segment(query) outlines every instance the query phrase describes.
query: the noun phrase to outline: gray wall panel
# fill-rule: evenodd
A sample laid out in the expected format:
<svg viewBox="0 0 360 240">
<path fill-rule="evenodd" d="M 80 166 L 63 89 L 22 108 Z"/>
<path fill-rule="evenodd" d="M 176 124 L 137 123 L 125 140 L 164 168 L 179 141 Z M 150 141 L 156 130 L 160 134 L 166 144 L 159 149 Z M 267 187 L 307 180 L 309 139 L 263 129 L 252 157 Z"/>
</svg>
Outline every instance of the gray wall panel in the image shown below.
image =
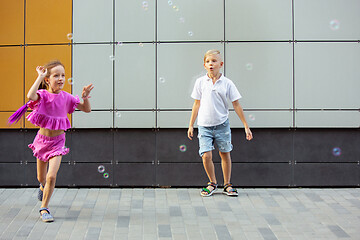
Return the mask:
<svg viewBox="0 0 360 240">
<path fill-rule="evenodd" d="M 25 148 L 24 139 L 24 131 L 10 130 L 5 130 L 0 132 L 0 162 L 8 162 L 15 163 L 15 162 L 19 163 L 24 160 L 24 152 Z"/>
<path fill-rule="evenodd" d="M 4 186 L 13 187 L 21 187 L 26 186 L 25 183 L 25 171 L 27 167 L 26 164 L 16 163 L 0 163 L 0 172 L 1 170 L 0 177 L 0 182 L 1 186 L 6 187 Z"/>
<path fill-rule="evenodd" d="M 232 143 L 234 148 L 231 154 L 233 162 L 251 162 L 255 163 L 259 162 L 268 163 L 274 162 L 275 163 L 280 162 L 287 163 L 293 160 L 293 147 L 294 146 L 293 137 L 290 129 L 278 129 L 274 130 L 260 129 L 251 129 L 254 137 L 251 141 L 246 140 L 245 129 L 232 129 Z"/>
<path fill-rule="evenodd" d="M 297 129 L 294 133 L 294 157 L 296 162 L 345 162 L 358 162 L 360 154 L 359 142 L 360 140 L 360 132 L 345 129 L 339 130 L 334 129 L 330 130 L 308 129 Z"/>
<path fill-rule="evenodd" d="M 84 130 L 80 131 L 78 130 L 74 130 L 71 132 L 72 136 L 72 147 L 74 151 L 72 153 L 72 162 L 96 162 L 109 163 L 114 160 L 113 155 L 114 148 L 113 143 L 113 132 L 109 129 L 104 131 L 100 130 L 93 129 L 91 130 Z"/>
<path fill-rule="evenodd" d="M 324 164 L 316 163 L 297 163 L 294 168 L 294 173 L 295 186 L 355 186 L 359 186 L 359 173 L 360 171 L 358 163 L 328 163 Z"/>
<path fill-rule="evenodd" d="M 119 163 L 114 165 L 114 182 L 113 186 L 125 187 L 143 186 L 141 187 L 148 186 L 156 186 L 156 176 L 155 165 L 151 163 Z"/>
<path fill-rule="evenodd" d="M 156 156 L 156 144 L 155 137 L 156 139 L 155 131 L 150 129 L 130 129 L 132 130 L 124 129 L 117 129 L 113 132 L 114 136 L 114 163 L 149 163 L 153 162 Z"/>
<path fill-rule="evenodd" d="M 292 166 L 288 163 L 234 163 L 232 167 L 232 183 L 236 186 L 259 186 L 263 187 L 276 186 L 291 186 L 292 172 L 291 173 Z"/>
</svg>

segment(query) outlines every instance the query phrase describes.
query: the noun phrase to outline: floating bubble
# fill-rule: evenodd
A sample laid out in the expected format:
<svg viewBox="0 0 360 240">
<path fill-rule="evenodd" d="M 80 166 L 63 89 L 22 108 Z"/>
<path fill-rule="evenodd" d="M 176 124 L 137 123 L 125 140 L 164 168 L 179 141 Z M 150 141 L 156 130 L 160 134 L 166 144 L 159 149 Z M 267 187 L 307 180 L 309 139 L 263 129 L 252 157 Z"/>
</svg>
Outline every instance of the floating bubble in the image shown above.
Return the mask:
<svg viewBox="0 0 360 240">
<path fill-rule="evenodd" d="M 184 17 L 180 17 L 179 20 L 180 23 L 184 23 L 185 22 L 185 18 Z"/>
<path fill-rule="evenodd" d="M 252 122 L 253 121 L 255 120 L 255 115 L 251 114 L 250 113 L 249 118 Z"/>
<path fill-rule="evenodd" d="M 104 173 L 103 176 L 105 179 L 109 178 L 109 174 L 108 173 Z"/>
<path fill-rule="evenodd" d="M 115 57 L 116 56 L 112 55 L 110 57 L 109 55 L 109 59 L 112 61 L 115 61 Z"/>
<path fill-rule="evenodd" d="M 177 6 L 173 6 L 173 8 L 175 11 L 179 11 L 179 8 Z"/>
<path fill-rule="evenodd" d="M 118 47 L 119 46 L 123 46 L 123 42 L 117 42 Z"/>
<path fill-rule="evenodd" d="M 161 83 L 165 83 L 166 80 L 164 79 L 166 78 L 160 77 L 159 80 Z"/>
<path fill-rule="evenodd" d="M 170 0 L 168 2 L 169 7 L 170 6 L 174 5 L 172 4 L 174 3 Z"/>
<path fill-rule="evenodd" d="M 115 113 L 116 117 L 120 118 L 121 117 L 121 113 L 117 111 Z"/>
<path fill-rule="evenodd" d="M 140 47 L 143 47 L 144 45 L 141 41 L 139 44 Z"/>
<path fill-rule="evenodd" d="M 191 38 L 193 36 L 193 32 L 191 31 L 189 31 L 188 34 Z"/>
<path fill-rule="evenodd" d="M 247 63 L 246 65 L 246 69 L 249 71 L 253 70 L 253 64 L 251 63 Z"/>
<path fill-rule="evenodd" d="M 142 7 L 147 10 L 148 6 L 149 8 L 149 3 L 147 1 L 143 1 L 142 3 Z"/>
<path fill-rule="evenodd" d="M 73 38 L 73 34 L 72 33 L 68 33 L 67 36 L 68 40 L 72 40 Z"/>
<path fill-rule="evenodd" d="M 338 156 L 342 155 L 341 154 L 341 149 L 338 147 L 336 147 L 332 149 L 332 154 L 337 157 Z"/>
<path fill-rule="evenodd" d="M 334 19 L 335 20 L 331 20 L 329 25 L 330 25 L 331 30 L 335 31 L 339 29 L 340 27 L 340 22 L 338 20 Z"/>
<path fill-rule="evenodd" d="M 98 172 L 100 173 L 104 173 L 105 169 L 106 168 L 102 165 L 99 165 L 98 168 Z"/>
<path fill-rule="evenodd" d="M 179 149 L 181 152 L 185 152 L 187 149 L 186 145 L 181 145 L 180 144 Z"/>
<path fill-rule="evenodd" d="M 72 78 L 70 78 L 67 80 L 68 84 L 73 85 L 74 82 Z"/>
</svg>

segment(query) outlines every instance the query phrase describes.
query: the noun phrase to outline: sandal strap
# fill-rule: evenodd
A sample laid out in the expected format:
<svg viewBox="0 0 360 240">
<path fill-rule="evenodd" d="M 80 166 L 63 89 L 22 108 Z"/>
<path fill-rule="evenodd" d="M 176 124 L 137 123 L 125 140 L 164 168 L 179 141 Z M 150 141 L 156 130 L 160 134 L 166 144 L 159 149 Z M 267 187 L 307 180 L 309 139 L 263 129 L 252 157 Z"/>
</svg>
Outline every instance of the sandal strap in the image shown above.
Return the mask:
<svg viewBox="0 0 360 240">
<path fill-rule="evenodd" d="M 41 211 L 46 211 L 49 215 L 50 213 L 50 212 L 48 208 L 40 208 L 39 211 L 41 215 Z"/>
<path fill-rule="evenodd" d="M 204 192 L 208 192 L 206 193 L 210 194 L 210 190 L 207 188 L 203 188 L 202 191 Z"/>
<path fill-rule="evenodd" d="M 213 182 L 208 182 L 208 186 L 213 186 L 211 187 L 217 188 L 218 184 L 217 184 Z"/>
<path fill-rule="evenodd" d="M 232 184 L 230 183 L 228 183 L 224 185 L 224 190 L 227 190 L 227 188 L 232 187 Z"/>
</svg>

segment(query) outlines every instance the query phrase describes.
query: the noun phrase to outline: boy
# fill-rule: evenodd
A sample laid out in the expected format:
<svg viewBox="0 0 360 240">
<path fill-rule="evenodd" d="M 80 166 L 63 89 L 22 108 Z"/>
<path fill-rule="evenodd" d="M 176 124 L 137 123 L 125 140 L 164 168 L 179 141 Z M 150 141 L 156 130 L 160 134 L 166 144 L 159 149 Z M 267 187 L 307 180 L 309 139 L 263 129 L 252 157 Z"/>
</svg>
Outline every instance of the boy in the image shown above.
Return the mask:
<svg viewBox="0 0 360 240">
<path fill-rule="evenodd" d="M 245 127 L 246 139 L 250 141 L 253 137 L 247 123 L 241 106 L 238 101 L 241 96 L 233 82 L 220 73 L 223 63 L 219 50 L 208 50 L 204 57 L 204 66 L 207 71 L 207 75 L 197 78 L 191 97 L 195 99 L 193 106 L 188 132 L 188 138 L 192 141 L 193 133 L 193 125 L 198 116 L 199 146 L 200 146 L 199 153 L 202 158 L 205 170 L 210 181 L 207 187 L 202 188 L 200 195 L 206 197 L 211 196 L 217 189 L 218 184 L 216 179 L 214 165 L 212 159 L 212 152 L 215 142 L 219 149 L 224 179 L 224 188 L 223 193 L 229 196 L 239 196 L 237 191 L 230 182 L 231 172 L 231 160 L 230 151 L 232 150 L 231 137 L 231 132 L 228 117 L 229 114 L 227 100 L 228 99 L 232 102 L 234 109 Z"/>
</svg>

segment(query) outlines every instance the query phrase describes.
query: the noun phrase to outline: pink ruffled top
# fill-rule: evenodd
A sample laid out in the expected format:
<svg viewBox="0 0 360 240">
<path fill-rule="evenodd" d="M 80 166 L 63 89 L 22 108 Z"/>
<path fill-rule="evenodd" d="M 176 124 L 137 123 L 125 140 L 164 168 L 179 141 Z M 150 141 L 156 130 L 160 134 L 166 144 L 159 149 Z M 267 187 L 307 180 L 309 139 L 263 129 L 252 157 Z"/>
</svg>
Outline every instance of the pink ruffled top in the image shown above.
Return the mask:
<svg viewBox="0 0 360 240">
<path fill-rule="evenodd" d="M 42 89 L 37 91 L 39 98 L 37 101 L 31 101 L 27 104 L 33 111 L 28 115 L 27 119 L 33 124 L 42 128 L 45 128 L 53 130 L 66 130 L 72 127 L 66 114 L 74 113 L 75 109 L 80 102 L 79 96 L 74 96 L 62 90 L 59 94 L 51 93 L 44 89 Z"/>
</svg>

